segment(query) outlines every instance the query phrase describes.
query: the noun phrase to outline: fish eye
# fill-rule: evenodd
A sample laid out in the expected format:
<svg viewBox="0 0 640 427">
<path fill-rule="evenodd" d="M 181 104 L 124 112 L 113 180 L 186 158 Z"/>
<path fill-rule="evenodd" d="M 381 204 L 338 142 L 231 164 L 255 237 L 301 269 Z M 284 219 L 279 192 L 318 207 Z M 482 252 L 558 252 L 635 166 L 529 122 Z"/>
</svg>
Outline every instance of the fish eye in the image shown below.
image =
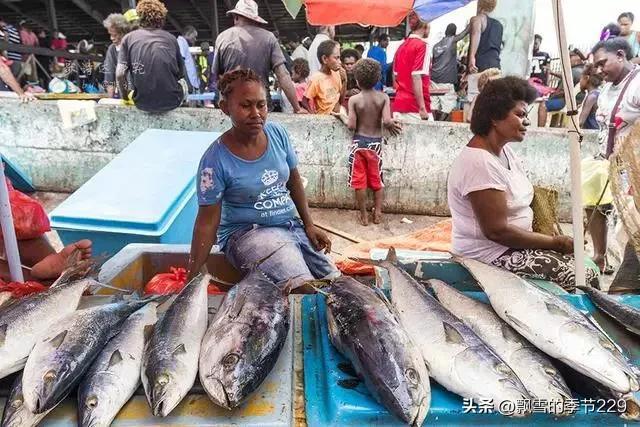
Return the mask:
<svg viewBox="0 0 640 427">
<path fill-rule="evenodd" d="M 166 374 L 162 374 L 160 375 L 159 375 L 156 381 L 157 384 L 161 386 L 163 386 L 167 385 L 170 381 L 170 379 L 168 375 Z"/>
<path fill-rule="evenodd" d="M 21 408 L 23 404 L 23 400 L 21 399 L 16 399 L 11 402 L 11 407 L 15 409 Z"/>
<path fill-rule="evenodd" d="M 548 375 L 554 376 L 558 374 L 557 370 L 551 367 L 545 367 L 544 370 Z"/>
<path fill-rule="evenodd" d="M 502 363 L 498 363 L 495 367 L 496 371 L 503 374 L 511 374 L 511 370 L 506 364 Z"/>
<path fill-rule="evenodd" d="M 413 385 L 417 385 L 420 381 L 420 377 L 416 370 L 412 368 L 408 368 L 405 372 L 405 376 L 409 383 Z"/>
<path fill-rule="evenodd" d="M 88 398 L 87 397 L 86 404 L 87 408 L 92 409 L 94 409 L 98 404 L 98 400 L 96 396 L 92 396 Z"/>
<path fill-rule="evenodd" d="M 223 358 L 222 362 L 223 366 L 227 369 L 233 368 L 239 361 L 240 360 L 240 356 L 234 353 L 230 353 Z"/>
</svg>

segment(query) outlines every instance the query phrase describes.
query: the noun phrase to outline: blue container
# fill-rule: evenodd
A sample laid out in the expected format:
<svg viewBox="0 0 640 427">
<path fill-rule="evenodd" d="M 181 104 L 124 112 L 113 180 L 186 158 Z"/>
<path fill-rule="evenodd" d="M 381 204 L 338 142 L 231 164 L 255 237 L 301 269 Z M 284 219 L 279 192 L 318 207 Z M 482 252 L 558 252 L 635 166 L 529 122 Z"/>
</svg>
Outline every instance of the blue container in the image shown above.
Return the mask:
<svg viewBox="0 0 640 427">
<path fill-rule="evenodd" d="M 53 211 L 50 215 L 52 227 L 57 231 L 62 241 L 66 245 L 85 238 L 93 240 L 93 254 L 111 256 L 130 243 L 189 243 L 197 210 L 195 176 L 200 159 L 209 146 L 221 134 L 210 132 L 173 131 L 151 129 L 145 131 L 108 164 Z"/>
<path fill-rule="evenodd" d="M 302 303 L 302 327 L 304 351 L 304 375 L 307 423 L 309 427 L 332 426 L 402 426 L 402 423 L 376 402 L 362 382 L 357 382 L 353 389 L 354 379 L 344 368 L 350 364 L 333 346 L 329 339 L 324 295 L 304 296 Z M 624 426 L 629 424 L 615 414 L 599 412 L 581 405 L 579 412 L 569 417 L 556 418 L 548 414 L 537 413 L 525 418 L 516 419 L 496 414 L 464 413 L 462 398 L 446 390 L 431 380 L 432 398 L 430 411 L 423 425 L 454 426 L 472 425 L 476 426 L 501 425 Z M 637 341 L 594 307 L 587 296 L 565 294 L 560 296 L 592 317 L 619 346 L 624 349 L 636 366 L 640 360 L 640 348 Z M 467 271 L 456 263 L 447 261 L 434 263 L 424 262 L 426 269 L 440 269 L 443 276 L 456 276 L 464 279 Z M 621 300 L 640 309 L 640 296 L 624 296 Z M 485 293 L 475 291 L 464 291 L 468 295 L 488 303 Z M 469 283 L 462 280 L 462 288 Z"/>
</svg>

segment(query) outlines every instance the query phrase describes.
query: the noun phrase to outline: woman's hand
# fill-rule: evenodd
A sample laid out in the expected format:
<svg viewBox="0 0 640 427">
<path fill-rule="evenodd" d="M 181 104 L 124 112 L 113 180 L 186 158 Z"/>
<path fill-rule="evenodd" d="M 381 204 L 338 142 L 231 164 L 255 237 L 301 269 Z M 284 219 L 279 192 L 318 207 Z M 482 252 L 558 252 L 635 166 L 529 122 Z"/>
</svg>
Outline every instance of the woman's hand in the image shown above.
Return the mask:
<svg viewBox="0 0 640 427">
<path fill-rule="evenodd" d="M 305 232 L 308 238 L 316 250 L 319 251 L 323 250 L 326 254 L 330 253 L 331 249 L 331 242 L 326 233 L 314 225 L 309 226 L 305 226 Z"/>
<path fill-rule="evenodd" d="M 572 254 L 574 251 L 574 242 L 572 238 L 567 236 L 559 235 L 561 236 L 554 236 L 553 239 L 554 246 L 554 250 L 563 254 Z"/>
</svg>

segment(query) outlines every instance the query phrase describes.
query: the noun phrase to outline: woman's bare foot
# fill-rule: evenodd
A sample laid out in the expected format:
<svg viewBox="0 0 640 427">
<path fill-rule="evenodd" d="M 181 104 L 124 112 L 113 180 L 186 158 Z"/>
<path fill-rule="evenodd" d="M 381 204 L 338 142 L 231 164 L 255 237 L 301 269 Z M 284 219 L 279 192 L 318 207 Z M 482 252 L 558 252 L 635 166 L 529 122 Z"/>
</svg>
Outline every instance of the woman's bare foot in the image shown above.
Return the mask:
<svg viewBox="0 0 640 427">
<path fill-rule="evenodd" d="M 366 226 L 368 226 L 368 213 L 365 211 L 360 211 L 358 214 L 358 219 L 361 225 Z"/>
<path fill-rule="evenodd" d="M 373 213 L 373 223 L 376 224 L 380 224 L 382 221 L 382 212 L 377 210 L 374 210 Z"/>
<path fill-rule="evenodd" d="M 32 267 L 31 274 L 35 279 L 45 280 L 58 278 L 63 271 L 68 267 L 68 262 L 69 258 L 76 250 L 80 252 L 79 260 L 85 260 L 91 258 L 92 250 L 92 243 L 90 240 L 84 239 L 64 247 L 60 252 L 47 256 Z"/>
<path fill-rule="evenodd" d="M 605 271 L 606 263 L 606 259 L 604 255 L 597 255 L 592 258 L 593 261 L 599 269 L 599 270 L 601 274 Z"/>
</svg>

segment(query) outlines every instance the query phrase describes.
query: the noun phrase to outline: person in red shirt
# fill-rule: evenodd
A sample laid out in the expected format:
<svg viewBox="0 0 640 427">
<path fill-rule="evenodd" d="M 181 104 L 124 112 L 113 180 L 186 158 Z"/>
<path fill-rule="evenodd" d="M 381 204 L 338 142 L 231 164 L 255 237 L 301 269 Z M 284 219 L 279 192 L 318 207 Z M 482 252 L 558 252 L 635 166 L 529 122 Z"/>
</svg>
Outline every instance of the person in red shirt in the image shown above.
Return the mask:
<svg viewBox="0 0 640 427">
<path fill-rule="evenodd" d="M 391 109 L 397 117 L 406 117 L 424 120 L 432 119 L 430 100 L 430 79 L 431 57 L 427 43 L 427 39 L 430 29 L 429 23 L 420 19 L 415 13 L 410 13 L 408 20 L 412 32 L 399 48 L 395 56 L 394 65 L 394 72 L 396 84 L 396 95 Z"/>
</svg>

